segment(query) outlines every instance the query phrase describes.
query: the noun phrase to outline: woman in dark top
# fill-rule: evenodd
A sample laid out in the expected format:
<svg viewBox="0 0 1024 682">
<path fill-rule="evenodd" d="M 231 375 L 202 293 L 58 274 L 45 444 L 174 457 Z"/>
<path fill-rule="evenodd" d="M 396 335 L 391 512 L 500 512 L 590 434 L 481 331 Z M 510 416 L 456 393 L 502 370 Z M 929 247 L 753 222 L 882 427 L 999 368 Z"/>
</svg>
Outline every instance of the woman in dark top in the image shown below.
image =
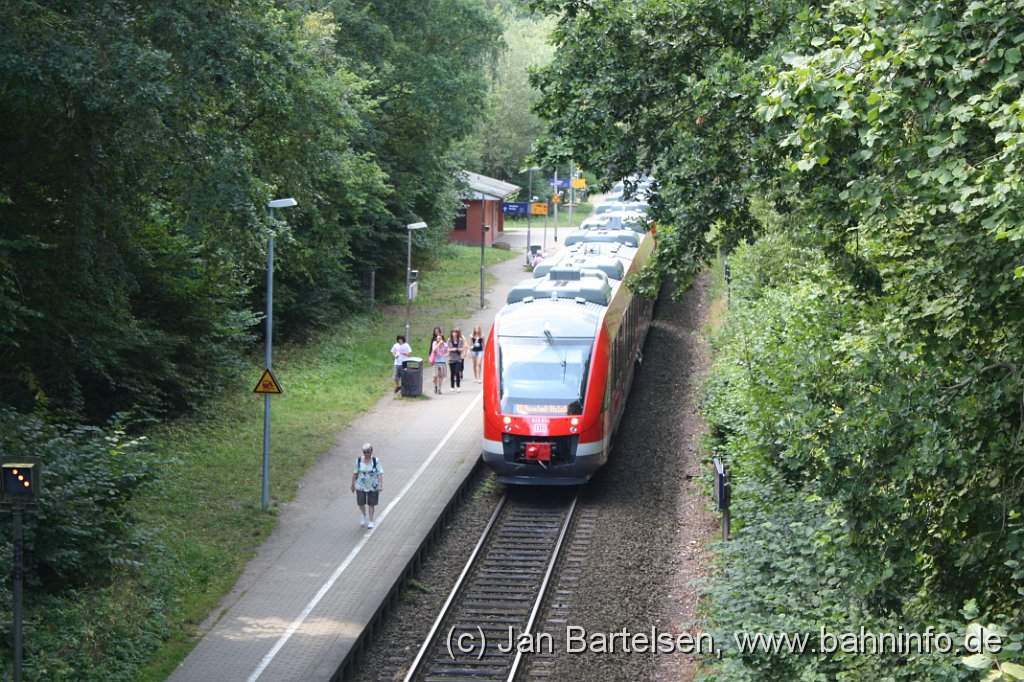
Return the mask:
<svg viewBox="0 0 1024 682">
<path fill-rule="evenodd" d="M 461 330 L 457 328 L 453 328 L 448 343 L 449 354 L 448 359 L 451 388 L 457 392 L 461 392 L 461 382 L 464 365 L 464 356 L 467 350 L 467 345 L 461 334 Z"/>
<path fill-rule="evenodd" d="M 470 355 L 472 359 L 474 379 L 477 383 L 482 383 L 482 358 L 484 350 L 484 339 L 480 325 L 476 325 L 473 330 L 470 339 Z"/>
</svg>

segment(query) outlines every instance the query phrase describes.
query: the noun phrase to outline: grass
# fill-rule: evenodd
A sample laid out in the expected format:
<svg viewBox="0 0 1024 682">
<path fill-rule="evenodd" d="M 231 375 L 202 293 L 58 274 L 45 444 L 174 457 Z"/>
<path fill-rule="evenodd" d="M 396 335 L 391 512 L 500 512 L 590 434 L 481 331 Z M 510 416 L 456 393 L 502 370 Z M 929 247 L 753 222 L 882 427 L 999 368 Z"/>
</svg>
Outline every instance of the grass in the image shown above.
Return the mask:
<svg viewBox="0 0 1024 682">
<path fill-rule="evenodd" d="M 172 634 L 137 679 L 149 681 L 163 680 L 194 646 L 194 630 L 229 591 L 260 543 L 274 530 L 280 503 L 294 499 L 299 479 L 321 453 L 330 448 L 337 434 L 392 389 L 390 349 L 396 334 L 404 332 L 405 304 L 379 308 L 375 313 L 358 316 L 304 344 L 275 347 L 274 370 L 286 393 L 271 399 L 271 510 L 261 512 L 263 400 L 251 393 L 263 367 L 254 356 L 247 371 L 200 415 L 156 427 L 148 436 L 156 455 L 175 459 L 162 484 L 138 503 L 142 526 L 157 529 L 156 541 L 162 548 L 147 559 L 143 582 L 165 594 Z M 452 245 L 420 277 L 420 295 L 412 305 L 411 341 L 415 353 L 422 353 L 431 328 L 438 323 L 445 329 L 455 320 L 468 317 L 479 309 L 479 249 Z M 522 255 L 488 248 L 485 262 L 491 264 Z"/>
<path fill-rule="evenodd" d="M 711 338 L 724 322 L 728 301 L 728 286 L 725 280 L 724 269 L 726 258 L 719 254 L 709 265 L 710 283 L 708 294 L 708 300 L 710 307 L 705 337 Z"/>
</svg>

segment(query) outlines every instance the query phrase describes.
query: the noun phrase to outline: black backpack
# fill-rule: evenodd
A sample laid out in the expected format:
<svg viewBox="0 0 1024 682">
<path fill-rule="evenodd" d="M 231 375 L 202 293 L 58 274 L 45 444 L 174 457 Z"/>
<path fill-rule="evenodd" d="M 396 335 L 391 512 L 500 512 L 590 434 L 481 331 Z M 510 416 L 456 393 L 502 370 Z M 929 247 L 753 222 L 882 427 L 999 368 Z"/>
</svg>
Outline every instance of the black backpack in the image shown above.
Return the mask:
<svg viewBox="0 0 1024 682">
<path fill-rule="evenodd" d="M 377 458 L 374 455 L 372 458 L 372 466 L 370 472 L 373 473 L 379 473 L 378 462 Z M 356 468 L 358 472 L 360 461 L 361 463 L 361 457 L 357 457 L 357 464 Z"/>
</svg>

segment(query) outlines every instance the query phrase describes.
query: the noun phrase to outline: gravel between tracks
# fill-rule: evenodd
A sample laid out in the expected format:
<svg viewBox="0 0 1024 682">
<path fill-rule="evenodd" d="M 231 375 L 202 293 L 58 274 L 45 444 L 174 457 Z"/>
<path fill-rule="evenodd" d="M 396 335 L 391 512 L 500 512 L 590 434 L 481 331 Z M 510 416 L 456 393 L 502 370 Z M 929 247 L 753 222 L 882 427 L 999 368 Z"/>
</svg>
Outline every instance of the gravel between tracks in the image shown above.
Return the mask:
<svg viewBox="0 0 1024 682">
<path fill-rule="evenodd" d="M 710 361 L 702 333 L 708 320 L 707 275 L 702 275 L 679 304 L 662 295 L 646 342 L 644 362 L 636 377 L 608 465 L 601 469 L 584 489 L 583 504 L 597 507 L 600 514 L 586 571 L 579 587 L 583 596 L 570 622 L 591 634 L 623 631 L 649 633 L 652 627 L 671 633 L 696 632 L 691 626 L 698 619 L 699 581 L 705 577 L 710 556 L 706 543 L 714 539 L 718 519 L 709 510 L 708 497 L 696 487 L 701 473 L 699 442 L 703 427 L 697 411 L 701 379 Z M 690 680 L 694 675 L 693 659 L 682 654 L 586 653 L 559 656 L 552 679 L 579 680 Z"/>
<path fill-rule="evenodd" d="M 585 488 L 581 503 L 598 511 L 597 527 L 568 624 L 584 628 L 587 633 L 650 632 L 652 627 L 674 634 L 696 631 L 699 603 L 699 583 L 705 576 L 709 559 L 707 544 L 716 535 L 717 523 L 705 494 L 697 489 L 696 480 L 701 474 L 698 442 L 703 429 L 697 411 L 700 381 L 710 359 L 702 335 L 708 319 L 707 275 L 701 276 L 680 303 L 672 303 L 665 295 L 658 304 L 645 348 L 644 364 L 637 374 L 610 461 Z M 388 617 L 351 677 L 360 682 L 401 679 L 492 511 L 501 489 L 489 473 L 471 500 L 455 512 L 447 532 L 425 559 L 414 583 L 403 591 L 401 603 Z M 694 660 L 682 654 L 589 653 L 558 653 L 550 679 L 577 681 L 692 680 Z"/>
</svg>

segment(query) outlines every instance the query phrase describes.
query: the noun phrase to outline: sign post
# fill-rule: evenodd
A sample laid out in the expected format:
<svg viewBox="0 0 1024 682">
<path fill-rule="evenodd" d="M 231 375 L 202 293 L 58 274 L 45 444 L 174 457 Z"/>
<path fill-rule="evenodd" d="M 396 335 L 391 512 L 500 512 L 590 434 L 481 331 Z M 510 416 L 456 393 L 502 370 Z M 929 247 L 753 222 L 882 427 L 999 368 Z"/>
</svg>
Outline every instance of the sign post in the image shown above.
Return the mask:
<svg viewBox="0 0 1024 682">
<path fill-rule="evenodd" d="M 560 201 L 559 188 L 559 182 L 557 172 L 557 165 L 554 171 L 553 185 L 554 189 L 552 200 L 554 204 L 554 241 L 557 245 L 558 237 L 557 233 L 558 227 L 558 209 Z"/>
<path fill-rule="evenodd" d="M 721 524 L 723 541 L 729 540 L 730 520 L 731 484 L 731 475 L 729 465 L 720 458 L 717 457 L 713 460 L 715 468 L 715 496 L 718 508 L 722 514 Z"/>
</svg>

